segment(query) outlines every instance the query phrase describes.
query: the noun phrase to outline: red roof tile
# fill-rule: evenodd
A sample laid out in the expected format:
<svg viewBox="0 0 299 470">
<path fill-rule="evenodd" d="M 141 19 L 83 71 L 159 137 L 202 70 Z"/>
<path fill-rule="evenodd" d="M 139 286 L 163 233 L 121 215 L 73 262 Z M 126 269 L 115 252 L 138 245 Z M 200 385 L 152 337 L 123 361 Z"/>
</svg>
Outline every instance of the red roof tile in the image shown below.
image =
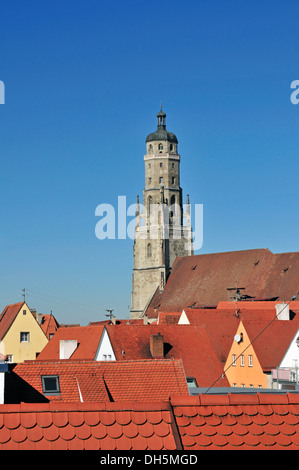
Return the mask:
<svg viewBox="0 0 299 470">
<path fill-rule="evenodd" d="M 159 333 L 163 335 L 164 345 L 164 357 L 167 359 L 181 359 L 187 376 L 195 378 L 199 387 L 209 387 L 223 372 L 223 366 L 220 361 L 218 352 L 215 348 L 207 331 L 205 326 L 192 325 L 154 325 L 110 325 L 106 327 L 117 361 L 128 360 L 132 359 L 136 360 L 152 358 L 150 350 L 150 337 Z M 225 377 L 218 380 L 217 385 L 223 387 L 229 385 Z M 231 346 L 232 338 L 231 336 L 229 348 Z M 236 333 L 236 326 L 232 334 Z"/>
<path fill-rule="evenodd" d="M 263 394 L 251 395 L 248 401 L 248 395 L 242 395 L 228 394 L 229 400 L 225 407 L 227 414 L 217 412 L 219 408 L 218 403 L 220 396 L 214 395 L 205 396 L 205 404 L 202 404 L 201 396 L 197 397 L 198 405 L 189 405 L 190 400 L 184 397 L 179 397 L 173 404 L 174 413 L 185 450 L 206 449 L 214 450 L 260 449 L 281 449 L 285 448 L 299 450 L 299 442 L 294 438 L 299 430 L 299 424 L 285 426 L 284 418 L 289 415 L 294 417 L 291 410 L 291 401 L 295 400 L 297 406 L 299 402 L 299 395 L 293 394 L 281 395 Z M 194 408 L 200 421 L 196 422 L 190 412 L 190 406 Z M 283 414 L 288 408 L 288 415 Z M 272 405 L 273 400 L 277 405 Z M 204 411 L 207 406 L 209 411 Z"/>
<path fill-rule="evenodd" d="M 24 304 L 24 302 L 20 302 L 20 303 L 13 304 L 11 305 L 7 305 L 0 316 L 0 340 L 4 339 L 3 338 L 6 334 L 11 325 Z"/>
<path fill-rule="evenodd" d="M 111 403 L 81 403 L 71 404 L 59 403 L 11 405 L 0 405 L 0 422 L 4 423 L 0 428 L 0 450 L 84 450 L 171 450 L 182 449 L 186 451 L 204 450 L 280 450 L 284 449 L 299 450 L 299 410 L 299 394 L 258 394 L 249 396 L 229 394 L 225 395 L 175 396 L 170 401 Z"/>
<path fill-rule="evenodd" d="M 17 365 L 13 370 L 10 387 L 14 389 L 19 388 L 19 390 L 14 390 L 14 396 L 18 393 L 19 401 L 36 402 L 50 401 L 77 402 L 82 398 L 84 402 L 113 401 L 124 401 L 134 399 L 138 400 L 167 399 L 172 394 L 182 394 L 189 393 L 181 360 L 165 360 L 149 360 L 114 362 L 76 362 L 64 361 L 50 362 L 28 361 Z M 60 394 L 43 396 L 42 375 L 59 375 Z M 15 379 L 21 378 L 22 382 Z"/>
<path fill-rule="evenodd" d="M 59 328 L 59 325 L 54 316 L 50 314 L 46 314 L 42 315 L 41 327 L 47 338 L 50 339 L 56 332 Z"/>
<path fill-rule="evenodd" d="M 268 371 L 279 366 L 291 343 L 299 328 L 299 320 L 295 319 L 290 321 L 286 320 L 276 320 L 271 323 L 264 321 L 249 321 L 245 320 L 243 321 L 244 327 L 252 344 L 261 365 L 264 371 Z"/>
<path fill-rule="evenodd" d="M 79 326 L 71 327 L 60 327 L 48 343 L 40 353 L 37 360 L 59 360 L 60 340 L 77 340 L 78 346 L 70 358 L 73 360 L 79 359 L 84 360 L 94 360 L 99 344 L 104 327 L 104 325 L 98 326 L 89 326 L 83 327 Z"/>
<path fill-rule="evenodd" d="M 299 252 L 290 253 L 274 254 L 269 249 L 255 249 L 249 250 L 197 255 L 177 258 L 172 268 L 171 274 L 162 293 L 157 294 L 150 303 L 146 312 L 149 318 L 157 318 L 158 312 L 177 311 L 193 306 L 215 306 L 220 301 L 228 300 L 228 289 L 234 288 L 237 279 L 239 288 L 246 288 L 240 293 L 259 299 L 266 299 L 277 298 L 281 300 L 289 301 L 298 290 Z"/>
</svg>

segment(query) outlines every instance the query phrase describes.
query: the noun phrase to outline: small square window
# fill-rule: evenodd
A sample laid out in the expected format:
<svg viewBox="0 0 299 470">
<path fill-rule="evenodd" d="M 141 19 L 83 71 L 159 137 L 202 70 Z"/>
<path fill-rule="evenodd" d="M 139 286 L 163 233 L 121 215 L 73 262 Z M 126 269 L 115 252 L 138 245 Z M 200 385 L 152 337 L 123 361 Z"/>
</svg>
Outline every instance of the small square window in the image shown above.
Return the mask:
<svg viewBox="0 0 299 470">
<path fill-rule="evenodd" d="M 27 312 L 25 308 L 23 311 L 23 315 L 26 315 Z"/>
<path fill-rule="evenodd" d="M 21 332 L 20 335 L 20 342 L 29 342 L 29 332 Z"/>
<path fill-rule="evenodd" d="M 42 376 L 41 379 L 42 379 L 43 393 L 46 395 L 55 395 L 60 394 L 59 377 L 60 376 Z"/>
</svg>

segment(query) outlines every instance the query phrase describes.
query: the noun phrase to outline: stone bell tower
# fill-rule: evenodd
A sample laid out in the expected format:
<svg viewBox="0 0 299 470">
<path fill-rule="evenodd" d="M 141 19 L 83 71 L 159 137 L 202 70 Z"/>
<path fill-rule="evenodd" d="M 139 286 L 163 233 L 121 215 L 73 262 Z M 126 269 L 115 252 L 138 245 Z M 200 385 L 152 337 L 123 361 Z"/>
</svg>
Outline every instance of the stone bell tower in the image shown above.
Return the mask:
<svg viewBox="0 0 299 470">
<path fill-rule="evenodd" d="M 157 130 L 146 137 L 146 153 L 144 157 L 145 167 L 145 186 L 143 192 L 143 205 L 141 209 L 137 195 L 136 216 L 136 223 L 133 253 L 133 267 L 131 305 L 131 318 L 142 318 L 145 309 L 158 287 L 162 292 L 176 257 L 193 255 L 192 231 L 191 226 L 189 196 L 183 213 L 182 192 L 180 185 L 180 156 L 178 152 L 178 141 L 175 135 L 166 130 L 166 115 L 161 109 L 157 116 Z"/>
</svg>

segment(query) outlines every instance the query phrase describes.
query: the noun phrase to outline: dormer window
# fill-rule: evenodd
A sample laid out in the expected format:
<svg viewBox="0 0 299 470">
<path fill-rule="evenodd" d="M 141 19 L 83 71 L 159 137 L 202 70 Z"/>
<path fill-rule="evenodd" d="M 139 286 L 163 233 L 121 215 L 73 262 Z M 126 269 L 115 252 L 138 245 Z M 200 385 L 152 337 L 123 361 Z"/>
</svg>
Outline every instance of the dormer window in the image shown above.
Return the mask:
<svg viewBox="0 0 299 470">
<path fill-rule="evenodd" d="M 58 375 L 55 375 L 51 376 L 41 376 L 43 391 L 44 395 L 58 395 L 60 394 L 59 377 Z"/>
</svg>

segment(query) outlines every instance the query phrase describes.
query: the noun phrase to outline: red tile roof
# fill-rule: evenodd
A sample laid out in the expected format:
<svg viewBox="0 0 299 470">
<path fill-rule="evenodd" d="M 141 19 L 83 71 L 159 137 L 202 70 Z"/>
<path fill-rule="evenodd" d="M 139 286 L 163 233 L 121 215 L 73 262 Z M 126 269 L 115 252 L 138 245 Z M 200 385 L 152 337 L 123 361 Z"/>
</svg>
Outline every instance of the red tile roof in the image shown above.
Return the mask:
<svg viewBox="0 0 299 470">
<path fill-rule="evenodd" d="M 191 324 L 205 326 L 214 347 L 218 354 L 221 361 L 225 363 L 232 345 L 234 336 L 236 333 L 241 320 L 242 321 L 250 340 L 254 341 L 253 346 L 262 367 L 265 371 L 278 367 L 287 350 L 299 327 L 299 320 L 296 316 L 293 320 L 280 320 L 276 318 L 276 311 L 273 306 L 269 306 L 269 308 L 259 309 L 242 308 L 238 309 L 238 316 L 235 315 L 235 310 L 218 309 L 186 309 L 185 312 Z M 264 305 L 269 302 L 263 302 Z"/>
<path fill-rule="evenodd" d="M 52 403 L 40 404 L 0 405 L 0 450 L 160 450 L 182 450 L 194 452 L 198 450 L 299 450 L 299 394 L 260 394 L 253 395 L 240 394 L 187 396 L 173 397 L 168 401 L 160 401 L 146 402 L 130 401 L 119 403 Z"/>
<path fill-rule="evenodd" d="M 98 326 L 88 326 L 80 327 L 82 326 L 68 327 L 60 327 L 45 347 L 41 352 L 38 357 L 39 360 L 58 360 L 59 356 L 60 340 L 78 340 L 78 346 L 70 358 L 74 360 L 78 359 L 83 360 L 94 360 L 104 328 L 104 324 Z"/>
<path fill-rule="evenodd" d="M 0 316 L 0 340 L 2 340 L 6 334 L 11 325 L 24 304 L 24 302 L 20 302 L 15 304 L 7 305 Z"/>
<path fill-rule="evenodd" d="M 7 378 L 9 382 L 6 394 L 7 399 L 14 403 L 25 402 L 43 402 L 47 400 L 62 402 L 78 402 L 82 396 L 83 401 L 123 401 L 135 399 L 137 400 L 168 399 L 171 394 L 187 394 L 188 390 L 183 366 L 181 360 L 149 360 L 114 362 L 56 361 L 51 362 L 35 361 L 28 361 L 18 364 Z M 46 395 L 46 400 L 43 393 L 41 376 L 59 375 L 60 395 Z"/>
<path fill-rule="evenodd" d="M 268 322 L 262 321 L 248 321 L 246 320 L 242 322 L 251 342 L 253 341 L 253 347 L 258 358 L 261 366 L 265 372 L 270 370 L 279 366 L 299 328 L 299 320 L 294 320 L 290 321 L 284 320 L 276 320 L 269 324 Z"/>
<path fill-rule="evenodd" d="M 154 324 L 141 326 L 135 325 L 110 325 L 106 327 L 115 355 L 117 361 L 137 359 L 151 359 L 150 344 L 150 337 L 159 333 L 163 335 L 164 343 L 164 357 L 168 359 L 182 359 L 187 378 L 188 377 L 195 377 L 199 387 L 209 387 L 223 372 L 223 366 L 220 361 L 217 352 L 204 325 L 200 326 L 182 325 L 155 325 Z M 217 383 L 218 388 L 228 386 L 227 378 L 223 377 Z"/>
<path fill-rule="evenodd" d="M 183 448 L 190 451 L 201 450 L 281 450 L 287 449 L 299 450 L 299 394 L 261 394 L 244 395 L 232 394 L 219 396 L 211 395 L 202 395 L 195 397 L 172 399 L 173 411 L 180 435 Z"/>
<path fill-rule="evenodd" d="M 42 314 L 42 320 L 41 325 L 40 325 L 47 338 L 50 339 L 52 335 L 54 335 L 59 328 L 59 325 L 57 321 L 53 315 L 48 314 L 44 314 L 43 316 Z"/>
<path fill-rule="evenodd" d="M 228 299 L 228 293 L 227 289 L 234 288 L 237 280 L 239 288 L 246 288 L 240 292 L 258 299 L 265 299 L 276 298 L 287 301 L 291 300 L 292 296 L 298 292 L 299 252 L 292 253 L 274 254 L 268 249 L 249 250 L 189 256 L 177 258 L 173 266 L 171 274 L 162 293 L 155 295 L 146 312 L 149 318 L 157 318 L 157 309 L 161 311 L 180 311 L 193 305 L 198 306 L 216 306 L 219 301 L 224 301 Z"/>
<path fill-rule="evenodd" d="M 55 404 L 32 405 L 28 404 L 0 406 L 0 450 L 140 450 L 171 450 L 180 449 L 180 441 L 169 402 L 158 401 L 147 403 L 133 401 L 119 404 L 91 403 L 81 403 L 77 405 Z"/>
</svg>

